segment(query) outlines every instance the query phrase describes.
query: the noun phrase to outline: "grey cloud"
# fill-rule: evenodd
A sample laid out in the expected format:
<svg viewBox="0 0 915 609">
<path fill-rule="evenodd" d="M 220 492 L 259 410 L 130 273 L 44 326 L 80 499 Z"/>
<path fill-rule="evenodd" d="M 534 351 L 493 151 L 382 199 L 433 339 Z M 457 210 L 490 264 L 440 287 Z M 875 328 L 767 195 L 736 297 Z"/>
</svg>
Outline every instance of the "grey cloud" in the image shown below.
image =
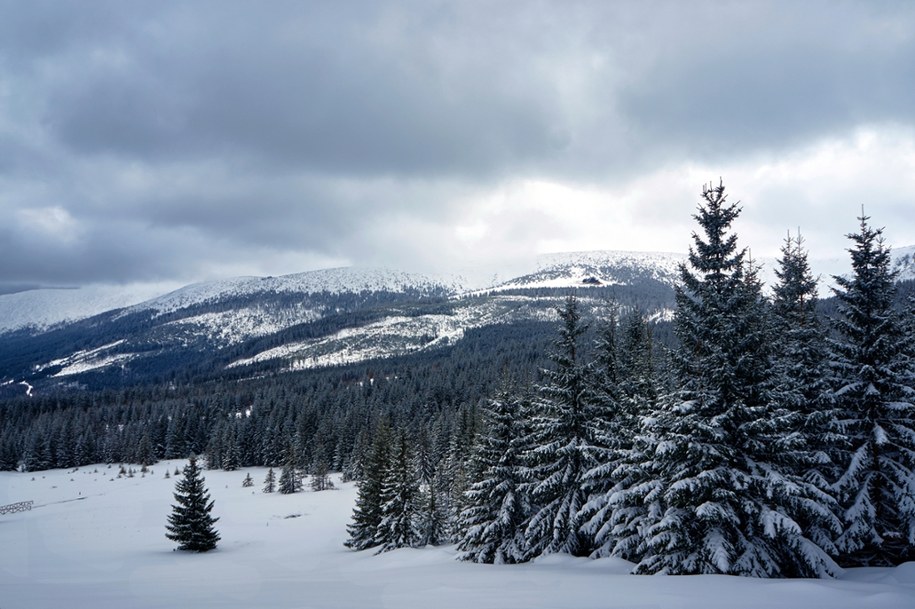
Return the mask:
<svg viewBox="0 0 915 609">
<path fill-rule="evenodd" d="M 287 252 L 360 262 L 380 256 L 407 261 L 429 246 L 428 236 L 396 235 L 396 217 L 412 217 L 439 235 L 460 218 L 466 197 L 518 177 L 617 184 L 679 162 L 726 162 L 786 151 L 823 137 L 846 134 L 857 126 L 881 123 L 915 125 L 915 9 L 908 3 L 537 2 L 469 3 L 465 2 L 182 2 L 0 3 L 0 210 L 8 219 L 24 208 L 64 207 L 83 232 L 67 243 L 9 220 L 0 230 L 0 282 L 67 282 L 190 277 L 222 262 Z M 537 219 L 510 217 L 498 231 L 505 241 L 535 238 Z"/>
<path fill-rule="evenodd" d="M 447 55 L 463 56 L 471 48 L 454 48 L 437 38 L 441 32 L 422 29 L 431 23 L 404 6 L 388 15 L 374 4 L 350 11 L 312 13 L 313 4 L 271 4 L 271 11 L 236 12 L 210 6 L 191 16 L 177 9 L 163 15 L 157 27 L 139 31 L 137 40 L 101 36 L 67 48 L 72 53 L 62 58 L 72 72 L 47 84 L 49 99 L 42 120 L 73 152 L 107 153 L 145 159 L 235 155 L 268 165 L 347 174 L 486 174 L 502 166 L 551 154 L 563 141 L 551 124 L 555 104 L 547 83 L 515 78 L 505 70 L 503 51 L 495 40 L 492 54 L 474 53 L 469 65 L 449 71 Z"/>
<path fill-rule="evenodd" d="M 915 121 L 915 15 L 912 4 L 895 3 L 810 3 L 778 4 L 774 3 L 715 3 L 697 11 L 684 4 L 684 10 L 672 12 L 679 24 L 675 25 L 663 17 L 653 36 L 660 49 L 649 54 L 620 95 L 621 106 L 639 135 L 676 155 L 715 160 L 762 151 L 778 151 L 823 136 L 839 134 L 856 125 L 896 121 L 911 124 Z"/>
</svg>

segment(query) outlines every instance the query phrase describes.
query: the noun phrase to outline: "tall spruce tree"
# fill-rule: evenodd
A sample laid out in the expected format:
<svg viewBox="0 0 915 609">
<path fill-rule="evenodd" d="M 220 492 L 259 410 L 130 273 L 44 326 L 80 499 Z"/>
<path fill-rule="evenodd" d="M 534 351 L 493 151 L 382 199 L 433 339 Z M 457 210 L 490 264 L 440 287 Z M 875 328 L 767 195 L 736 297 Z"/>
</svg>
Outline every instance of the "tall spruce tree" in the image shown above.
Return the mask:
<svg viewBox="0 0 915 609">
<path fill-rule="evenodd" d="M 825 488 L 835 474 L 831 461 L 831 453 L 841 440 L 834 430 L 835 408 L 829 391 L 828 372 L 829 356 L 826 336 L 816 311 L 817 303 L 816 281 L 811 272 L 800 233 L 795 237 L 788 236 L 783 245 L 775 273 L 778 280 L 773 289 L 773 305 L 775 340 L 775 376 L 780 404 L 798 415 L 799 421 L 798 429 L 802 433 L 805 446 L 817 452 L 814 462 L 799 461 L 799 466 Z"/>
<path fill-rule="evenodd" d="M 688 264 L 681 265 L 681 283 L 676 290 L 677 308 L 675 323 L 679 345 L 674 357 L 681 389 L 660 412 L 652 425 L 655 436 L 651 462 L 643 466 L 660 483 L 643 496 L 650 508 L 641 521 L 638 573 L 715 573 L 764 577 L 785 576 L 822 576 L 837 571 L 829 556 L 806 536 L 782 499 L 794 491 L 795 483 L 768 460 L 770 446 L 781 439 L 783 419 L 772 414 L 770 389 L 770 327 L 758 277 L 729 228 L 740 212 L 738 204 L 728 204 L 723 184 L 703 188 L 702 203 L 695 217 L 704 234 L 694 233 Z"/>
<path fill-rule="evenodd" d="M 299 492 L 303 490 L 302 478 L 299 473 L 294 464 L 294 458 L 292 448 L 287 453 L 287 459 L 282 468 L 278 481 L 277 490 L 282 494 L 290 494 Z"/>
<path fill-rule="evenodd" d="M 405 432 L 401 429 L 395 440 L 381 488 L 380 520 L 375 535 L 375 543 L 380 546 L 379 552 L 384 552 L 399 548 L 417 546 L 422 537 L 419 525 L 419 484 L 410 443 Z"/>
<path fill-rule="evenodd" d="M 841 563 L 847 565 L 894 565 L 915 558 L 915 389 L 911 385 L 912 371 L 901 321 L 893 308 L 895 289 L 889 248 L 883 242 L 882 229 L 874 229 L 868 223 L 869 218 L 861 214 L 859 232 L 846 235 L 855 244 L 850 248 L 852 276 L 835 276 L 839 313 L 834 323 L 838 337 L 834 342 L 834 396 L 840 409 L 841 427 L 849 442 L 840 456 L 843 473 L 835 484 L 845 512 L 845 530 L 838 541 Z"/>
<path fill-rule="evenodd" d="M 615 318 L 608 321 L 600 331 L 596 346 L 597 357 L 591 369 L 592 397 L 598 415 L 595 419 L 600 429 L 596 454 L 598 463 L 584 476 L 589 499 L 583 510 L 585 518 L 584 530 L 593 540 L 592 556 L 598 557 L 621 554 L 629 559 L 629 551 L 617 550 L 619 529 L 615 520 L 623 516 L 614 503 L 617 493 L 633 481 L 627 463 L 642 461 L 642 456 L 635 456 L 639 417 L 650 415 L 655 405 L 657 388 L 652 361 L 652 340 L 650 330 L 641 311 L 633 311 L 622 323 L 622 337 L 617 341 Z"/>
<path fill-rule="evenodd" d="M 218 519 L 211 516 L 214 503 L 210 498 L 195 457 L 193 455 L 183 470 L 183 477 L 177 481 L 174 496 L 176 504 L 168 518 L 166 538 L 179 543 L 178 549 L 204 553 L 215 548 L 220 538 L 214 526 Z"/>
<path fill-rule="evenodd" d="M 558 311 L 560 319 L 560 334 L 551 357 L 553 368 L 542 371 L 546 382 L 540 389 L 540 397 L 535 400 L 531 439 L 532 447 L 528 455 L 530 465 L 525 486 L 532 505 L 532 512 L 526 526 L 526 536 L 532 557 L 549 553 L 566 553 L 579 556 L 588 555 L 592 550 L 590 538 L 582 531 L 583 517 L 582 510 L 587 500 L 585 475 L 595 464 L 595 445 L 601 430 L 595 423 L 597 413 L 590 403 L 586 369 L 581 353 L 581 338 L 587 328 L 582 321 L 577 299 L 571 295 Z"/>
<path fill-rule="evenodd" d="M 527 406 L 521 398 L 507 390 L 503 390 L 489 402 L 489 406 L 484 412 L 485 430 L 478 438 L 473 457 L 475 462 L 471 470 L 478 474 L 465 494 L 464 508 L 461 514 L 459 528 L 465 532 L 458 545 L 461 560 L 483 563 L 512 564 L 526 561 L 530 558 L 523 527 L 529 511 L 528 501 L 522 490 L 524 459 L 529 432 L 525 423 Z"/>
<path fill-rule="evenodd" d="M 811 273 L 802 238 L 799 231 L 796 237 L 788 236 L 783 244 L 775 273 L 778 280 L 773 288 L 773 307 L 774 360 L 771 386 L 775 402 L 773 417 L 778 419 L 784 432 L 770 446 L 769 460 L 778 465 L 781 471 L 794 477 L 796 486 L 791 494 L 781 498 L 788 502 L 797 502 L 790 509 L 807 536 L 830 555 L 835 556 L 837 552 L 834 542 L 841 529 L 840 511 L 832 488 L 837 472 L 834 457 L 843 439 L 836 429 L 836 410 L 828 386 L 828 353 L 826 336 L 816 311 L 817 301 L 816 281 Z M 816 510 L 805 510 L 804 505 L 815 506 Z"/>
<path fill-rule="evenodd" d="M 363 550 L 378 545 L 376 539 L 382 516 L 382 491 L 386 478 L 391 449 L 391 430 L 384 422 L 377 426 L 374 439 L 367 458 L 362 465 L 363 470 L 351 523 L 347 527 L 349 537 L 344 545 L 355 550 Z"/>
</svg>

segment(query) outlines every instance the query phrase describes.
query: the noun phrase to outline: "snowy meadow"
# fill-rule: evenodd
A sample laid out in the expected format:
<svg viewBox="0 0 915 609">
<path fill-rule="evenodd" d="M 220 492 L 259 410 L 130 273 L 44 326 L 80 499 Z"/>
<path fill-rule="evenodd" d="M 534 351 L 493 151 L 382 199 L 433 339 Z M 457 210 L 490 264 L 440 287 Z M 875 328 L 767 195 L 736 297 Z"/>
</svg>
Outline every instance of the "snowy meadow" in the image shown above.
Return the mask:
<svg viewBox="0 0 915 609">
<path fill-rule="evenodd" d="M 356 495 L 356 487 L 335 477 L 336 491 L 262 494 L 261 488 L 266 468 L 204 472 L 222 541 L 214 552 L 198 554 L 174 551 L 175 544 L 165 539 L 165 522 L 173 503 L 174 473 L 185 461 L 162 461 L 144 475 L 133 465 L 134 477 L 119 476 L 117 464 L 24 473 L 0 472 L 0 505 L 29 500 L 35 501 L 32 511 L 0 516 L 0 609 L 208 607 L 231 608 L 478 608 L 753 608 L 909 608 L 915 606 L 915 562 L 892 568 L 847 569 L 838 580 L 771 580 L 723 576 L 629 576 L 632 564 L 616 559 L 591 560 L 551 554 L 524 565 L 486 565 L 458 562 L 454 546 L 397 550 L 379 555 L 348 550 L 343 546 Z M 256 480 L 254 488 L 241 487 L 247 472 Z"/>
</svg>

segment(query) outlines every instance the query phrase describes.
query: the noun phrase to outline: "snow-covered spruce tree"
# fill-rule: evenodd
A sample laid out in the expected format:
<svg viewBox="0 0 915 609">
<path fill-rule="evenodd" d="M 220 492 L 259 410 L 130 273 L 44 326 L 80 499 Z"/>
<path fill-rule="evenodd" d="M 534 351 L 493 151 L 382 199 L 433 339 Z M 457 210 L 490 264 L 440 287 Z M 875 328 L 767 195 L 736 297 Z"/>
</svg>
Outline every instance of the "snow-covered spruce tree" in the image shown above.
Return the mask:
<svg viewBox="0 0 915 609">
<path fill-rule="evenodd" d="M 276 477 L 273 468 L 269 468 L 269 469 L 264 481 L 264 485 L 263 490 L 264 493 L 271 493 L 275 492 L 276 488 Z"/>
<path fill-rule="evenodd" d="M 294 464 L 293 452 L 290 448 L 287 455 L 287 459 L 281 471 L 278 482 L 277 489 L 281 494 L 290 494 L 299 492 L 303 490 L 302 478 L 299 473 Z"/>
<path fill-rule="evenodd" d="M 834 557 L 837 551 L 833 541 L 841 531 L 839 510 L 832 488 L 837 472 L 833 456 L 843 440 L 836 428 L 836 412 L 828 384 L 828 351 L 826 337 L 816 312 L 817 299 L 816 282 L 810 269 L 800 232 L 794 237 L 788 236 L 783 245 L 775 273 L 778 280 L 774 286 L 772 303 L 774 342 L 774 360 L 771 384 L 774 398 L 773 418 L 778 417 L 781 428 L 785 430 L 771 446 L 769 460 L 777 464 L 781 470 L 798 478 L 803 491 L 796 490 L 785 496 L 783 500 L 805 502 L 793 507 L 797 518 L 807 537 Z M 804 505 L 815 506 L 810 515 L 804 516 Z"/>
<path fill-rule="evenodd" d="M 570 296 L 558 311 L 560 318 L 560 335 L 550 358 L 555 366 L 542 372 L 546 381 L 533 405 L 531 448 L 528 454 L 529 463 L 524 490 L 530 498 L 532 509 L 525 533 L 532 558 L 549 553 L 566 553 L 578 556 L 589 555 L 592 549 L 591 541 L 581 530 L 583 508 L 587 500 L 584 476 L 595 464 L 595 441 L 600 431 L 595 425 L 596 412 L 588 400 L 589 392 L 586 369 L 580 354 L 580 339 L 586 328 L 582 323 L 577 300 Z"/>
<path fill-rule="evenodd" d="M 772 417 L 770 386 L 770 326 L 755 269 L 745 261 L 745 250 L 738 249 L 736 235 L 728 233 L 741 208 L 727 203 L 724 185 L 703 187 L 702 202 L 695 217 L 704 234 L 694 233 L 688 263 L 681 266 L 681 283 L 676 290 L 677 308 L 674 326 L 680 343 L 674 355 L 680 389 L 658 413 L 650 428 L 654 435 L 651 462 L 642 465 L 658 483 L 642 482 L 647 511 L 638 520 L 641 538 L 637 551 L 641 558 L 635 572 L 681 574 L 712 573 L 763 577 L 828 575 L 837 571 L 834 563 L 822 549 L 806 537 L 781 498 L 797 488 L 797 481 L 767 461 L 771 447 L 785 430 L 779 427 L 780 417 Z"/>
<path fill-rule="evenodd" d="M 421 532 L 419 528 L 419 485 L 415 469 L 414 457 L 406 434 L 402 429 L 395 439 L 381 489 L 380 519 L 375 536 L 375 543 L 380 546 L 379 552 L 384 552 L 403 547 L 417 547 L 421 538 Z"/>
<path fill-rule="evenodd" d="M 358 495 L 351 522 L 347 527 L 349 538 L 344 544 L 348 547 L 357 551 L 377 546 L 376 537 L 382 516 L 382 488 L 387 476 L 388 463 L 391 451 L 391 432 L 387 424 L 381 423 L 376 430 L 374 440 L 367 456 L 362 465 L 362 479 L 359 483 Z"/>
<path fill-rule="evenodd" d="M 895 288 L 889 248 L 883 243 L 882 230 L 869 227 L 868 217 L 861 215 L 859 232 L 847 235 L 855 243 L 851 249 L 852 277 L 837 276 L 834 291 L 839 303 L 838 317 L 834 321 L 837 338 L 834 342 L 834 385 L 841 427 L 848 440 L 847 448 L 840 456 L 842 473 L 835 486 L 845 512 L 845 530 L 838 540 L 840 564 L 884 566 L 915 559 L 915 391 L 911 383 L 912 371 L 900 319 L 893 309 Z"/>
<path fill-rule="evenodd" d="M 211 516 L 214 503 L 210 498 L 195 457 L 193 455 L 183 470 L 183 476 L 177 481 L 174 496 L 176 504 L 168 518 L 166 538 L 179 544 L 178 549 L 204 553 L 215 548 L 220 538 L 214 526 L 218 519 Z"/>
<path fill-rule="evenodd" d="M 834 429 L 835 412 L 829 389 L 828 374 L 829 357 L 826 336 L 816 312 L 817 300 L 816 281 L 811 273 L 801 235 L 795 237 L 787 236 L 775 272 L 778 280 L 773 289 L 773 306 L 775 341 L 775 374 L 780 403 L 800 415 L 800 427 L 807 445 L 822 452 L 817 463 L 800 463 L 800 467 L 821 482 L 834 477 L 834 471 L 830 471 L 829 453 L 840 440 Z"/>
<path fill-rule="evenodd" d="M 524 534 L 525 523 L 529 510 L 527 499 L 521 489 L 523 480 L 524 458 L 527 448 L 528 431 L 525 420 L 527 406 L 520 397 L 507 390 L 503 390 L 489 402 L 489 407 L 484 411 L 485 431 L 479 435 L 473 456 L 475 477 L 465 495 L 464 507 L 460 517 L 459 528 L 465 532 L 458 545 L 461 560 L 483 563 L 510 564 L 524 562 L 530 558 Z"/>
<path fill-rule="evenodd" d="M 584 476 L 589 499 L 583 510 L 585 533 L 593 539 L 592 557 L 601 557 L 615 554 L 630 558 L 632 553 L 617 548 L 619 531 L 615 519 L 624 516 L 612 502 L 625 487 L 624 483 L 635 483 L 626 465 L 634 462 L 641 462 L 643 457 L 634 453 L 640 417 L 649 415 L 655 406 L 657 389 L 652 360 L 652 342 L 651 333 L 642 313 L 634 310 L 623 322 L 620 341 L 616 339 L 616 322 L 612 318 L 600 331 L 596 346 L 597 357 L 591 367 L 592 399 L 598 414 L 595 420 L 599 427 L 596 455 L 597 464 Z"/>
<path fill-rule="evenodd" d="M 424 483 L 420 474 L 420 488 L 418 524 L 420 532 L 419 546 L 424 546 L 428 545 L 435 546 L 451 543 L 451 532 L 454 528 L 444 507 L 443 497 L 445 496 L 446 486 L 443 482 L 441 473 L 437 468 L 433 473 L 431 479 Z"/>
<path fill-rule="evenodd" d="M 254 481 L 250 474 L 251 473 L 247 473 L 245 478 L 243 480 L 242 486 L 246 488 L 248 487 L 252 487 L 254 485 Z"/>
<path fill-rule="evenodd" d="M 478 414 L 475 406 L 468 408 L 462 408 L 459 421 L 447 439 L 445 455 L 439 464 L 439 489 L 438 504 L 446 519 L 445 537 L 453 542 L 463 536 L 464 531 L 459 529 L 460 521 L 459 516 L 463 509 L 464 495 L 475 473 L 469 468 L 473 465 L 471 456 L 478 427 Z"/>
<path fill-rule="evenodd" d="M 420 532 L 419 546 L 430 545 L 434 546 L 450 543 L 450 524 L 448 515 L 444 507 L 448 502 L 443 500 L 447 491 L 440 466 L 443 460 L 440 455 L 436 455 L 428 429 L 421 429 L 416 439 L 415 461 L 418 482 L 420 486 L 418 524 Z"/>
</svg>

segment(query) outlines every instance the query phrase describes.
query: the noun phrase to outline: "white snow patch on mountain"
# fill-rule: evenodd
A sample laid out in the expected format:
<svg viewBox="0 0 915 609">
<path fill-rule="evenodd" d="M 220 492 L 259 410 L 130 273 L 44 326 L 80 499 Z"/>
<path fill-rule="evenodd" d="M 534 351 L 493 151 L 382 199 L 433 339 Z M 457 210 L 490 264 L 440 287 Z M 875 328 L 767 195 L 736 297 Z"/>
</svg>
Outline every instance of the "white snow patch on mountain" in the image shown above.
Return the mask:
<svg viewBox="0 0 915 609">
<path fill-rule="evenodd" d="M 123 339 L 89 350 L 80 350 L 64 358 L 55 359 L 43 364 L 35 366 L 36 373 L 51 368 L 62 368 L 51 376 L 57 377 L 69 376 L 114 365 L 120 365 L 136 357 L 136 354 L 128 353 L 110 353 L 113 349 L 127 342 Z"/>
<path fill-rule="evenodd" d="M 915 245 L 906 247 L 896 248 L 892 249 L 893 261 L 893 270 L 898 273 L 897 281 L 911 280 L 915 280 Z"/>
<path fill-rule="evenodd" d="M 129 352 L 124 354 L 115 354 L 94 358 L 76 361 L 68 365 L 58 372 L 52 375 L 54 377 L 64 377 L 83 373 L 103 368 L 118 365 L 122 365 L 138 356 Z"/>
<path fill-rule="evenodd" d="M 233 345 L 250 338 L 265 336 L 278 332 L 297 324 L 313 321 L 321 318 L 321 309 L 298 305 L 290 308 L 274 309 L 263 307 L 249 307 L 227 311 L 206 313 L 169 322 L 166 326 L 180 327 L 193 334 L 203 336 L 222 345 Z"/>
</svg>

